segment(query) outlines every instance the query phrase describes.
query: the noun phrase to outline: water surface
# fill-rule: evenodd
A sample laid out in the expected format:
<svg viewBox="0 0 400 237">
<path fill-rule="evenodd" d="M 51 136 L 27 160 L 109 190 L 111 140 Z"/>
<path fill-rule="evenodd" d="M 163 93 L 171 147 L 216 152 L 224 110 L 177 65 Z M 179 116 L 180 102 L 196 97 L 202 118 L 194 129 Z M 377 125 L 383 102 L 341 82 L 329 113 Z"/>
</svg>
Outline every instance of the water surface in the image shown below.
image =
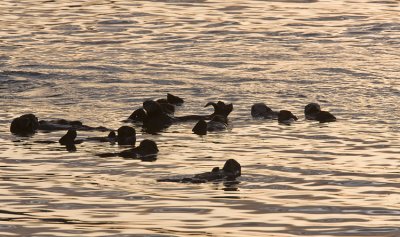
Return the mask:
<svg viewBox="0 0 400 237">
<path fill-rule="evenodd" d="M 398 1 L 381 1 L 371 0 L 349 1 L 285 0 L 277 1 L 245 0 L 220 1 L 212 0 L 165 0 L 19 1 L 4 0 L 1 5 L 0 60 L 0 191 L 0 235 L 9 236 L 302 236 L 400 236 L 399 152 L 400 42 L 400 18 Z M 65 132 L 39 133 L 29 139 L 10 135 L 9 126 L 12 119 L 25 113 L 34 113 L 41 119 L 57 118 L 76 119 L 93 126 L 102 125 L 116 129 L 146 99 L 159 99 L 168 92 L 184 97 L 186 102 L 175 114 L 211 113 L 209 108 L 202 108 L 206 102 L 221 100 L 234 103 L 234 111 L 230 116 L 231 126 L 228 131 L 200 137 L 191 133 L 194 123 L 176 124 L 157 136 L 139 132 L 137 140 L 154 139 L 159 145 L 160 152 L 155 162 L 95 157 L 97 152 L 115 152 L 125 148 L 107 144 L 85 143 L 77 146 L 77 152 L 70 153 L 58 144 L 39 144 L 34 141 L 48 140 L 57 141 Z M 242 163 L 242 176 L 236 186 L 220 183 L 198 184 L 156 183 L 156 178 L 188 175 L 221 166 L 230 157 Z M 275 110 L 287 109 L 301 117 L 298 122 L 290 126 L 280 125 L 275 121 L 255 120 L 250 117 L 250 106 L 256 102 L 264 102 Z M 337 116 L 339 122 L 327 124 L 304 121 L 303 108 L 308 102 L 317 102 Z M 106 135 L 100 132 L 80 132 L 79 137 Z"/>
</svg>

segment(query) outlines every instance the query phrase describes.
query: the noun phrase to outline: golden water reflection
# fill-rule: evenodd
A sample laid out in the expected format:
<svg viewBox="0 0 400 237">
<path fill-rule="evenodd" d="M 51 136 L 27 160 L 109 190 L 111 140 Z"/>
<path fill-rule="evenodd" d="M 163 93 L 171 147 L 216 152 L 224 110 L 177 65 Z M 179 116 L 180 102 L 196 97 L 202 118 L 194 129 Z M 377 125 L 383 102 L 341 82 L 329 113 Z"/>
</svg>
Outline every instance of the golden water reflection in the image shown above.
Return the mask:
<svg viewBox="0 0 400 237">
<path fill-rule="evenodd" d="M 400 17 L 397 1 L 262 1 L 258 0 L 234 1 L 195 0 L 141 1 L 6 1 L 1 3 L 0 40 L 0 144 L 1 186 L 0 235 L 13 236 L 241 236 L 399 236 L 399 140 L 399 56 Z M 40 118 L 57 118 L 78 119 L 87 124 L 118 128 L 126 117 L 145 100 L 163 97 L 168 91 L 186 99 L 186 104 L 177 110 L 178 115 L 211 112 L 203 105 L 209 101 L 222 100 L 232 102 L 235 108 L 230 118 L 231 126 L 228 131 L 200 137 L 191 133 L 192 123 L 174 125 L 159 135 L 139 134 L 137 140 L 154 139 L 159 145 L 160 152 L 155 162 L 96 157 L 95 153 L 119 151 L 123 148 L 106 144 L 87 143 L 79 144 L 75 153 L 69 153 L 57 144 L 39 144 L 34 142 L 46 140 L 57 141 L 63 132 L 39 133 L 30 138 L 20 138 L 9 134 L 10 121 L 21 114 L 33 112 Z M 231 186 L 220 183 L 198 184 L 157 183 L 155 179 L 173 176 L 180 177 L 206 171 L 223 164 L 227 158 L 234 158 L 243 165 L 240 183 Z M 301 119 L 291 126 L 278 125 L 276 121 L 253 120 L 250 116 L 250 106 L 256 102 L 265 102 L 274 110 L 289 109 Z M 310 102 L 317 102 L 337 116 L 338 123 L 320 124 L 303 120 L 303 106 Z M 105 135 L 98 132 L 80 132 L 79 137 Z"/>
</svg>

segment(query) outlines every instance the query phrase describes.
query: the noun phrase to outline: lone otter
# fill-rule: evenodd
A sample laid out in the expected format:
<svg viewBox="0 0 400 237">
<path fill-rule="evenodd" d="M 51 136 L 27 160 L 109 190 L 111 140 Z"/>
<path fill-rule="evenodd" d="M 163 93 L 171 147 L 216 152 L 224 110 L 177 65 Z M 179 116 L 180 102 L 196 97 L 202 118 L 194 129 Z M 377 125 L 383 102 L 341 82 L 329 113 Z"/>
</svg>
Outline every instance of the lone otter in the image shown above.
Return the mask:
<svg viewBox="0 0 400 237">
<path fill-rule="evenodd" d="M 241 176 L 241 166 L 236 160 L 232 159 L 228 159 L 225 163 L 223 168 L 221 170 L 219 167 L 215 167 L 210 171 L 212 172 L 208 172 L 197 174 L 192 177 L 178 178 L 173 178 L 159 179 L 156 181 L 161 182 L 169 182 L 192 183 L 205 183 L 211 181 L 232 181 L 236 179 L 237 177 Z"/>
<path fill-rule="evenodd" d="M 50 131 L 65 130 L 73 129 L 78 130 L 82 130 L 89 131 L 93 130 L 104 131 L 109 131 L 109 129 L 102 127 L 91 127 L 83 124 L 79 121 L 69 121 L 64 119 L 52 120 L 47 121 L 43 120 L 38 121 L 38 118 L 33 114 L 26 114 L 14 119 L 11 123 L 10 129 L 11 133 L 22 136 L 28 136 L 34 134 L 38 130 Z"/>
<path fill-rule="evenodd" d="M 310 103 L 304 107 L 304 112 L 306 119 L 311 120 L 315 120 L 320 122 L 321 123 L 328 122 L 332 122 L 336 121 L 336 117 L 330 113 L 326 111 L 322 111 L 319 104 L 315 103 Z"/>
<path fill-rule="evenodd" d="M 272 109 L 268 107 L 265 103 L 255 103 L 251 108 L 251 113 L 252 117 L 258 118 L 271 119 L 277 119 L 278 117 L 278 112 L 273 111 Z"/>
</svg>

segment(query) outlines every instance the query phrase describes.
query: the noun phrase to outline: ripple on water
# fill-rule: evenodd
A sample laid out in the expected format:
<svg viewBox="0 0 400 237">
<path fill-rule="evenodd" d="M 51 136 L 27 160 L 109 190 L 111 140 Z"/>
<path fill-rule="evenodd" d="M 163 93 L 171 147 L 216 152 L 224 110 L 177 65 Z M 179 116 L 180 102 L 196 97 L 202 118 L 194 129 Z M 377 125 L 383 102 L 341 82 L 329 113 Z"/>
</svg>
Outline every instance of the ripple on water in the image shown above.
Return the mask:
<svg viewBox="0 0 400 237">
<path fill-rule="evenodd" d="M 0 235 L 9 236 L 228 236 L 399 236 L 398 179 L 399 122 L 397 118 L 400 86 L 398 79 L 399 18 L 396 1 L 346 1 L 286 0 L 268 1 L 164 0 L 75 2 L 65 1 L 18 2 L 6 0 L 0 6 L 2 17 L 0 39 L 0 186 L 1 192 Z M 145 134 L 139 124 L 128 124 L 136 128 L 138 140 L 153 139 L 158 143 L 160 151 L 156 161 L 144 162 L 116 157 L 100 158 L 95 155 L 102 152 L 119 152 L 127 147 L 103 143 L 86 142 L 77 145 L 77 151 L 71 153 L 57 142 L 64 132 L 39 133 L 23 138 L 10 134 L 9 126 L 12 119 L 26 113 L 34 113 L 41 119 L 62 118 L 81 121 L 92 126 L 102 125 L 115 129 L 145 100 L 164 98 L 168 92 L 185 98 L 185 104 L 177 109 L 176 115 L 209 114 L 212 109 L 203 107 L 207 102 L 220 100 L 234 104 L 229 130 L 200 137 L 190 131 L 197 121 L 175 124 L 158 135 Z M 203 184 L 157 183 L 157 179 L 165 177 L 185 177 L 220 167 L 230 158 L 238 160 L 242 166 L 242 175 L 237 182 L 216 182 Z M 300 118 L 288 127 L 273 120 L 251 119 L 250 106 L 262 101 L 274 110 L 289 109 Z M 304 119 L 304 106 L 311 102 L 319 102 L 323 109 L 331 112 L 338 118 L 338 122 L 322 124 Z M 78 138 L 108 135 L 101 132 L 78 132 Z"/>
</svg>

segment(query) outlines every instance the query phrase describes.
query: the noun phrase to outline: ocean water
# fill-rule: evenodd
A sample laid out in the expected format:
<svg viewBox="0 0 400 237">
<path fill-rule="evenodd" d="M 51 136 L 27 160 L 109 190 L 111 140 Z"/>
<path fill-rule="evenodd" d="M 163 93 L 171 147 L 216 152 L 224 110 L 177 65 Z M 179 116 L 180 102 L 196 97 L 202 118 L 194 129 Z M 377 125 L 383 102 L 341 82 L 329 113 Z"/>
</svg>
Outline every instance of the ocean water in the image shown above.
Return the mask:
<svg viewBox="0 0 400 237">
<path fill-rule="evenodd" d="M 400 236 L 400 143 L 399 139 L 400 57 L 400 10 L 398 1 L 390 0 L 283 0 L 279 1 L 257 0 L 93 0 L 83 1 L 51 0 L 43 1 L 21 0 L 3 0 L 0 9 L 0 236 L 102 236 L 117 237 L 142 236 Z M 94 155 L 100 152 L 116 152 L 127 148 L 115 145 L 86 142 L 77 146 L 77 152 L 68 152 L 58 144 L 40 144 L 42 140 L 57 141 L 66 132 L 38 133 L 28 138 L 14 136 L 8 131 L 11 120 L 25 113 L 34 113 L 41 119 L 62 118 L 81 121 L 92 126 L 102 125 L 116 129 L 144 100 L 163 98 L 168 92 L 184 98 L 186 103 L 176 111 L 176 115 L 209 114 L 212 110 L 203 106 L 208 102 L 221 100 L 234 104 L 229 130 L 200 137 L 190 132 L 195 122 L 175 124 L 158 135 L 145 134 L 137 125 L 138 140 L 151 139 L 156 141 L 160 150 L 157 161 L 147 162 L 117 158 L 101 158 Z M 242 176 L 237 184 L 211 183 L 203 184 L 157 183 L 155 179 L 176 176 L 181 177 L 221 167 L 231 157 L 242 164 Z M 290 126 L 280 125 L 275 121 L 251 119 L 250 106 L 262 101 L 275 110 L 289 109 L 300 118 Z M 308 102 L 316 102 L 339 118 L 337 122 L 322 124 L 304 119 L 303 108 Z M 101 132 L 78 132 L 78 138 L 107 135 Z"/>
</svg>

